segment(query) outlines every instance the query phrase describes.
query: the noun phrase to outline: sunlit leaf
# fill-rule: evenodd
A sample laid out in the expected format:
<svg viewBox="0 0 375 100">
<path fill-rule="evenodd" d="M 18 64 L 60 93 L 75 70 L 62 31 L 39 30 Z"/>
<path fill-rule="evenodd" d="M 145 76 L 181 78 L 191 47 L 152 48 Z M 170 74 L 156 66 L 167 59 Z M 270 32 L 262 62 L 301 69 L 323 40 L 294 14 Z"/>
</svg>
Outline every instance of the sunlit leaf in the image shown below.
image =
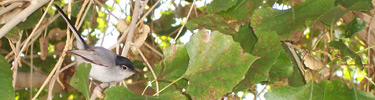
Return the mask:
<svg viewBox="0 0 375 100">
<path fill-rule="evenodd" d="M 362 91 L 352 87 L 351 89 L 344 83 L 338 80 L 335 80 L 331 81 L 323 81 L 321 87 L 324 88 L 324 100 L 375 100 L 375 98 L 372 94 L 368 93 Z"/>
<path fill-rule="evenodd" d="M 366 27 L 366 23 L 363 21 L 355 17 L 354 17 L 352 21 L 344 25 L 340 26 L 340 29 L 341 27 L 344 31 L 343 33 L 339 34 L 339 37 L 344 38 L 342 37 L 347 38 L 351 38 L 353 35 L 362 30 Z"/>
<path fill-rule="evenodd" d="M 191 95 L 193 99 L 214 99 L 221 98 L 224 94 L 229 93 L 236 84 L 241 81 L 252 63 L 258 58 L 256 57 L 244 52 L 241 48 L 239 43 L 233 41 L 232 37 L 228 35 L 225 35 L 217 31 L 212 31 L 214 32 L 208 34 L 204 30 L 200 30 L 197 35 L 195 34 L 187 45 L 187 51 L 190 59 L 188 68 L 185 73 L 185 78 L 189 79 L 189 85 L 185 92 Z"/>
<path fill-rule="evenodd" d="M 358 55 L 344 44 L 344 43 L 337 41 L 333 41 L 329 43 L 329 46 L 334 47 L 336 49 L 338 49 L 343 57 L 348 56 L 355 60 L 355 63 L 357 67 L 361 68 L 363 67 L 361 59 L 362 58 Z"/>
<path fill-rule="evenodd" d="M 265 96 L 267 100 L 323 100 L 324 95 L 323 94 L 324 89 L 317 84 L 315 83 L 310 82 L 310 83 L 305 85 L 301 87 L 296 88 L 288 86 L 278 87 L 273 87 Z"/>
<path fill-rule="evenodd" d="M 154 96 L 148 96 L 144 95 L 144 96 L 139 95 L 132 92 L 127 88 L 123 86 L 119 86 L 117 87 L 113 87 L 106 90 L 104 92 L 106 95 L 105 100 L 183 100 L 187 98 L 179 92 L 172 92 L 163 94 L 158 97 Z"/>
<path fill-rule="evenodd" d="M 217 30 L 224 34 L 231 35 L 235 35 L 236 33 L 236 32 L 224 19 L 224 18 L 218 15 L 212 14 L 206 14 L 208 15 L 203 15 L 193 19 L 189 20 L 187 24 L 187 27 L 189 30 L 198 29 L 204 28 L 212 30 Z"/>
<path fill-rule="evenodd" d="M 159 87 L 163 88 L 173 81 L 181 77 L 185 72 L 188 66 L 189 61 L 189 57 L 186 50 L 186 47 L 182 45 L 173 45 L 169 47 L 167 47 L 165 48 L 163 54 L 164 52 L 164 59 L 160 64 L 155 67 L 154 68 L 155 73 L 158 78 L 159 82 Z M 175 88 L 180 88 L 182 89 L 187 83 L 187 81 L 183 79 L 184 80 L 179 80 L 176 84 L 169 87 L 164 91 L 173 91 L 177 89 Z M 146 76 L 148 77 L 152 80 L 154 80 L 154 76 L 151 73 L 147 73 Z M 153 84 L 153 86 L 154 88 L 156 84 Z"/>
<path fill-rule="evenodd" d="M 76 74 L 71 78 L 70 85 L 75 88 L 79 90 L 86 98 L 86 100 L 88 100 L 90 95 L 89 88 L 89 75 L 91 67 L 91 64 L 86 63 L 82 63 L 78 66 Z"/>
<path fill-rule="evenodd" d="M 297 5 L 286 11 L 280 11 L 269 8 L 260 9 L 254 13 L 256 15 L 253 15 L 252 20 L 253 21 L 252 25 L 255 30 L 264 30 L 275 31 L 278 35 L 283 36 L 290 36 L 292 31 L 300 29 L 308 21 L 313 21 L 334 7 L 334 0 L 307 0 Z"/>
</svg>

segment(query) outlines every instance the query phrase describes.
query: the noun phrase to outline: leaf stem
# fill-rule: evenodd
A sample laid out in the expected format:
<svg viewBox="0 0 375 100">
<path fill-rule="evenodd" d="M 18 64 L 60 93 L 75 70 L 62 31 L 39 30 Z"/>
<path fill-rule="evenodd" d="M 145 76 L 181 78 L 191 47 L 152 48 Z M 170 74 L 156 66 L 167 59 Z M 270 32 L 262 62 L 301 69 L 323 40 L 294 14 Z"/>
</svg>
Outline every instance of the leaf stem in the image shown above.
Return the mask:
<svg viewBox="0 0 375 100">
<path fill-rule="evenodd" d="M 183 76 L 180 77 L 176 79 L 177 80 L 171 81 L 173 82 L 169 84 L 165 87 L 153 95 L 154 96 L 159 95 L 159 93 L 160 93 L 166 89 L 166 88 L 170 87 L 170 86 L 183 78 Z"/>
</svg>

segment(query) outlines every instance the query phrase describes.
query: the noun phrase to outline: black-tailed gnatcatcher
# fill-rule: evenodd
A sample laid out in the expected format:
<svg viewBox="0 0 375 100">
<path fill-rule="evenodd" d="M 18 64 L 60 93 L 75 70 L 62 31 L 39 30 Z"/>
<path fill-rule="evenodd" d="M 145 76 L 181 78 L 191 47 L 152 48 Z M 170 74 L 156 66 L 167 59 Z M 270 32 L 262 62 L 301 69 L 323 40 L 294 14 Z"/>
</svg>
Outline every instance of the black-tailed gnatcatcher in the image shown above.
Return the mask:
<svg viewBox="0 0 375 100">
<path fill-rule="evenodd" d="M 134 67 L 131 61 L 125 57 L 118 55 L 114 53 L 109 50 L 102 47 L 91 46 L 86 43 L 73 25 L 70 20 L 65 14 L 60 7 L 55 4 L 54 5 L 55 7 L 60 14 L 66 22 L 68 25 L 70 29 L 75 36 L 77 41 L 78 41 L 77 46 L 78 50 L 72 50 L 68 51 L 84 59 L 84 61 L 91 63 L 92 68 L 91 69 L 90 73 L 90 77 L 102 82 L 118 82 L 123 80 L 127 78 L 136 73 L 139 73 Z"/>
</svg>

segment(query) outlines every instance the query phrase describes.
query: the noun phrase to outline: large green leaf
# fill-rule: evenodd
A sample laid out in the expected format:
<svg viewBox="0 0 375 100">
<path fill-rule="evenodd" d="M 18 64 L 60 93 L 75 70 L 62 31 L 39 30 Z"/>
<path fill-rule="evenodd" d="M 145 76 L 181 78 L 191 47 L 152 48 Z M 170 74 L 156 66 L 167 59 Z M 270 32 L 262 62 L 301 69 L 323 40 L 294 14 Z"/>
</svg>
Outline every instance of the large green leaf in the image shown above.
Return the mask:
<svg viewBox="0 0 375 100">
<path fill-rule="evenodd" d="M 159 87 L 162 88 L 163 88 L 173 81 L 181 77 L 182 77 L 186 70 L 189 62 L 189 57 L 187 53 L 186 47 L 182 45 L 173 45 L 169 47 L 166 47 L 163 52 L 164 54 L 164 60 L 160 63 L 162 64 L 158 65 L 153 69 L 158 77 L 159 83 Z M 178 87 L 175 87 L 175 85 L 173 85 L 169 87 L 165 90 L 162 93 L 170 91 L 176 91 L 177 88 L 180 88 L 181 89 L 187 85 L 187 81 L 183 79 L 175 83 L 176 85 Z M 150 78 L 152 80 L 154 80 L 154 78 L 151 73 L 147 73 L 146 76 Z M 153 84 L 153 86 L 154 88 L 156 84 Z"/>
<path fill-rule="evenodd" d="M 203 15 L 193 19 L 189 20 L 186 26 L 190 30 L 196 29 L 200 29 L 204 28 L 212 30 L 217 30 L 221 32 L 222 33 L 229 35 L 235 35 L 236 33 L 236 32 L 233 27 L 230 26 L 224 19 L 224 18 L 218 15 L 212 14 L 206 14 L 208 15 Z"/>
<path fill-rule="evenodd" d="M 0 84 L 1 82 L 0 91 L 0 97 L 4 100 L 11 100 L 15 99 L 15 92 L 12 85 L 12 71 L 10 70 L 10 66 L 6 59 L 5 60 L 4 56 L 0 55 Z"/>
<path fill-rule="evenodd" d="M 362 68 L 363 67 L 361 59 L 362 58 L 358 55 L 344 44 L 344 43 L 337 41 L 333 41 L 329 43 L 329 46 L 334 47 L 336 49 L 338 49 L 343 57 L 348 56 L 354 59 L 355 61 L 355 65 L 360 68 Z"/>
<path fill-rule="evenodd" d="M 106 95 L 105 100 L 183 100 L 187 98 L 179 92 L 178 91 L 174 92 L 167 93 L 163 94 L 158 97 L 152 96 L 142 96 L 134 93 L 130 91 L 130 90 L 123 86 L 120 86 L 116 87 L 112 87 L 104 91 L 104 92 Z"/>
<path fill-rule="evenodd" d="M 90 98 L 89 95 L 90 91 L 89 93 L 89 75 L 91 68 L 91 64 L 86 63 L 82 63 L 78 66 L 76 74 L 71 78 L 70 85 L 80 91 L 86 98 L 86 100 L 88 100 Z"/>
<path fill-rule="evenodd" d="M 332 82 L 328 81 L 324 81 L 321 83 L 324 88 L 324 100 L 375 100 L 375 97 L 369 93 L 364 92 L 355 88 L 350 89 L 347 85 L 338 80 L 333 80 Z M 341 96 L 338 96 L 339 95 Z"/>
<path fill-rule="evenodd" d="M 206 11 L 210 13 L 217 12 L 224 10 L 225 10 L 231 7 L 237 3 L 237 0 L 216 0 L 212 1 L 208 6 L 207 4 L 207 8 Z"/>
<path fill-rule="evenodd" d="M 184 75 L 189 81 L 189 85 L 185 92 L 191 95 L 193 99 L 197 99 L 201 100 L 221 98 L 224 94 L 229 93 L 236 84 L 241 81 L 252 63 L 258 58 L 256 57 L 244 52 L 241 48 L 239 43 L 233 41 L 232 37 L 221 33 L 217 31 L 213 31 L 212 33 L 207 33 L 203 30 L 201 30 L 192 37 L 190 41 L 187 45 L 187 50 L 190 60 L 188 68 Z"/>
<path fill-rule="evenodd" d="M 253 15 L 252 20 L 252 25 L 255 31 L 256 30 L 265 30 L 274 31 L 278 34 L 282 36 L 290 36 L 293 30 L 297 30 L 305 26 L 302 26 L 308 21 L 315 21 L 315 20 L 326 12 L 330 10 L 334 7 L 334 0 L 307 0 L 297 5 L 286 11 L 280 11 L 269 8 L 260 9 L 254 13 L 256 15 Z"/>
<path fill-rule="evenodd" d="M 375 98 L 374 96 L 369 93 L 364 92 L 356 89 L 351 89 L 345 84 L 338 80 L 328 81 L 325 80 L 318 84 L 314 82 L 311 82 L 303 86 L 299 87 L 292 87 L 288 86 L 278 87 L 273 87 L 265 96 L 267 100 L 374 100 Z"/>
<path fill-rule="evenodd" d="M 267 100 L 324 100 L 323 97 L 324 97 L 323 92 L 324 89 L 317 84 L 315 83 L 310 82 L 310 83 L 305 85 L 301 87 L 296 88 L 288 86 L 278 87 L 273 87 L 265 96 Z M 331 100 L 342 100 L 340 99 L 328 99 Z"/>
</svg>

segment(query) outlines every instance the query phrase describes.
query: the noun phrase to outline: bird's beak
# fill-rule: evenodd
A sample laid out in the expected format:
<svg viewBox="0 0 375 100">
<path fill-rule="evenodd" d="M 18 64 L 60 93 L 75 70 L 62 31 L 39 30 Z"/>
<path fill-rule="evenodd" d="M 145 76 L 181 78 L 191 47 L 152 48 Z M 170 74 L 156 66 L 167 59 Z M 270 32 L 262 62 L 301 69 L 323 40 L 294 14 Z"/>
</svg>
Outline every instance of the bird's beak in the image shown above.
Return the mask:
<svg viewBox="0 0 375 100">
<path fill-rule="evenodd" d="M 132 71 L 136 74 L 142 74 L 140 72 L 135 69 Z"/>
</svg>

